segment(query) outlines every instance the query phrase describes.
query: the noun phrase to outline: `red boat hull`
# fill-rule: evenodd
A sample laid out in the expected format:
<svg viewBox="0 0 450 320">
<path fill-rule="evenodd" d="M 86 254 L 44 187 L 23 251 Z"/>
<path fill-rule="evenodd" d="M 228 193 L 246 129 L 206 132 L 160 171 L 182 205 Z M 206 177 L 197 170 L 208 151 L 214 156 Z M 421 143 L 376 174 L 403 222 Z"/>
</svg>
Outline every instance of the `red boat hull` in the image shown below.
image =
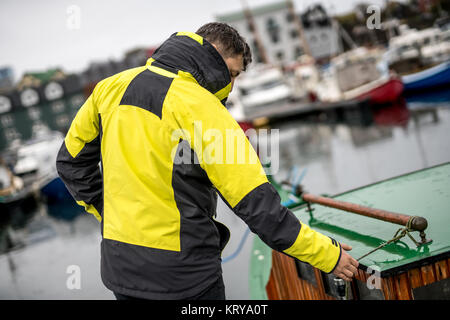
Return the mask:
<svg viewBox="0 0 450 320">
<path fill-rule="evenodd" d="M 378 104 L 387 103 L 392 102 L 397 100 L 402 93 L 404 88 L 403 82 L 397 77 L 391 77 L 388 81 L 377 87 L 365 93 L 358 96 L 358 99 L 370 99 L 371 102 Z"/>
</svg>

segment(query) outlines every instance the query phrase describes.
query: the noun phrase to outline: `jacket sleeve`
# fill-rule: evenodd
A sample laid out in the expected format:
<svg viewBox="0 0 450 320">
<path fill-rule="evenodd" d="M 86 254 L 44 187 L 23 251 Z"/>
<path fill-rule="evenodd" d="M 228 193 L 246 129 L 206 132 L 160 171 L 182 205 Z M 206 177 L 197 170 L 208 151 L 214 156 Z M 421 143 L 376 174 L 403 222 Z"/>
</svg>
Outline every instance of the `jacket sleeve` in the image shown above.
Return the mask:
<svg viewBox="0 0 450 320">
<path fill-rule="evenodd" d="M 103 182 L 100 164 L 101 156 L 100 149 L 101 127 L 100 119 L 94 97 L 92 93 L 77 113 L 63 142 L 57 157 L 56 164 L 58 173 L 70 193 L 79 205 L 84 206 L 86 211 L 94 215 L 101 222 L 103 206 Z"/>
<path fill-rule="evenodd" d="M 199 159 L 200 164 L 224 201 L 264 242 L 272 248 L 306 262 L 325 272 L 332 272 L 337 264 L 341 251 L 340 245 L 334 240 L 320 233 L 313 230 L 303 223 L 289 210 L 281 204 L 281 200 L 277 192 L 269 182 L 262 166 L 255 151 L 242 130 L 226 109 L 218 101 L 214 104 L 206 103 L 192 111 L 190 115 L 191 131 L 191 146 L 195 151 Z M 203 109 L 208 105 L 209 110 Z"/>
</svg>

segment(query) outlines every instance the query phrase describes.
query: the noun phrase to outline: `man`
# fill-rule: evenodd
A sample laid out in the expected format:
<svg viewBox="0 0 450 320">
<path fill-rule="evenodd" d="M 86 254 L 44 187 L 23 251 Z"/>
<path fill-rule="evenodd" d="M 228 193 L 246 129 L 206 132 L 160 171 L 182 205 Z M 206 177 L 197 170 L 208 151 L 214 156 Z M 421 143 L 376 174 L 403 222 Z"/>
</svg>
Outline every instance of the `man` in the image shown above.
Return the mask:
<svg viewBox="0 0 450 320">
<path fill-rule="evenodd" d="M 311 264 L 326 272 L 331 272 L 346 280 L 351 279 L 359 264 L 343 250 L 348 248 L 302 224 L 287 208 L 281 206 L 278 194 L 268 181 L 259 161 L 248 163 L 225 163 L 221 161 L 209 161 L 207 148 L 211 138 L 206 132 L 213 132 L 224 137 L 230 129 L 237 133 L 237 139 L 244 147 L 247 154 L 254 159 L 256 154 L 243 132 L 224 106 L 235 79 L 252 62 L 249 47 L 236 30 L 223 23 L 208 23 L 195 32 L 176 32 L 158 48 L 145 66 L 124 71 L 100 82 L 76 115 L 59 153 L 57 163 L 59 174 L 76 201 L 100 221 L 103 239 L 101 245 L 101 273 L 103 282 L 118 298 L 169 299 L 225 299 L 220 255 L 229 238 L 229 230 L 214 219 L 218 194 L 232 210 L 248 224 L 252 231 L 273 248 Z M 224 146 L 222 150 L 225 155 L 235 151 L 234 147 Z"/>
</svg>

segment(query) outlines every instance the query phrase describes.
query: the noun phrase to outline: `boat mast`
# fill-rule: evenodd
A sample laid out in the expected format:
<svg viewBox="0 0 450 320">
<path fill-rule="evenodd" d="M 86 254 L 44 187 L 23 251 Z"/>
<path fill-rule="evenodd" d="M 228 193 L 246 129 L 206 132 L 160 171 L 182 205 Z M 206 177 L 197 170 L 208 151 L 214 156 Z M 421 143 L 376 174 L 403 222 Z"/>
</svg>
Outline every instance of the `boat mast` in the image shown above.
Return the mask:
<svg viewBox="0 0 450 320">
<path fill-rule="evenodd" d="M 352 38 L 336 19 L 333 17 L 331 17 L 333 25 L 334 23 L 338 31 L 341 35 L 343 40 L 349 45 L 351 49 L 356 49 L 357 47 L 356 43 L 354 42 Z M 343 51 L 346 51 L 343 49 L 342 47 Z"/>
<path fill-rule="evenodd" d="M 259 56 L 264 64 L 268 64 L 269 63 L 266 51 L 261 40 L 257 31 L 256 25 L 251 12 L 247 4 L 246 0 L 241 0 L 241 3 L 243 7 L 243 12 L 246 19 L 249 27 L 253 35 Z"/>
</svg>

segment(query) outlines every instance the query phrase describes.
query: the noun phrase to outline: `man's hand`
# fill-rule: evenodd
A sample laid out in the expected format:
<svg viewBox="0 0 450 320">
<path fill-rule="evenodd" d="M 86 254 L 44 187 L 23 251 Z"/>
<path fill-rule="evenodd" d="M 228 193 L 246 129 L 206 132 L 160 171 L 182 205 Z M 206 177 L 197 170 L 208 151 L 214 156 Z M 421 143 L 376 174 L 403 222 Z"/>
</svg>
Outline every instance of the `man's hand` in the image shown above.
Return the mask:
<svg viewBox="0 0 450 320">
<path fill-rule="evenodd" d="M 341 243 L 341 256 L 337 266 L 336 267 L 333 272 L 333 274 L 342 279 L 346 281 L 351 281 L 351 278 L 357 273 L 357 269 L 359 264 L 357 260 L 356 260 L 346 252 L 353 248 L 347 244 Z"/>
</svg>

